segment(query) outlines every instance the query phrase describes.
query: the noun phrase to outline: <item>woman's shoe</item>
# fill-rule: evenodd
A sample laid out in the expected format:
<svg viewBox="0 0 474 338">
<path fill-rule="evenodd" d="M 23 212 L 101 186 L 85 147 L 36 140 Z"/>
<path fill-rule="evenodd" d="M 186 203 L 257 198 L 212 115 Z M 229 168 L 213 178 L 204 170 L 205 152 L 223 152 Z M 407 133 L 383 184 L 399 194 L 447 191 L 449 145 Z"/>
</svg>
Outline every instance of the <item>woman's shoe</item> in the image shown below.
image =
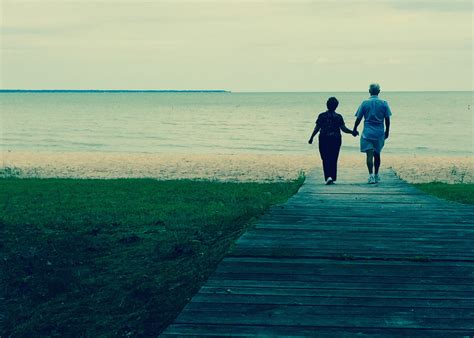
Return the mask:
<svg viewBox="0 0 474 338">
<path fill-rule="evenodd" d="M 326 185 L 330 185 L 334 183 L 333 179 L 330 177 L 326 180 Z"/>
</svg>

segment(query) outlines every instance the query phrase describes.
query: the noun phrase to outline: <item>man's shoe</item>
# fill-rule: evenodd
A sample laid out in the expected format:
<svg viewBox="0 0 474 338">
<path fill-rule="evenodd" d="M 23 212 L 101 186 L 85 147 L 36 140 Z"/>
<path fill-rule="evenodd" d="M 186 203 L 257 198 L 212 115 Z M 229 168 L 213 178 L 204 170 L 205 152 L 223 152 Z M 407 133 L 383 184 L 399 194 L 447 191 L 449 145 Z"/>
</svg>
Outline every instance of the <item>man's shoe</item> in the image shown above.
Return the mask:
<svg viewBox="0 0 474 338">
<path fill-rule="evenodd" d="M 376 174 L 374 175 L 375 183 L 379 183 L 380 182 L 380 178 L 379 174 Z"/>
<path fill-rule="evenodd" d="M 326 182 L 326 185 L 330 185 L 334 183 L 332 178 L 330 177 L 329 177 Z"/>
<path fill-rule="evenodd" d="M 374 175 L 371 174 L 368 179 L 368 184 L 374 184 L 376 183 Z"/>
</svg>

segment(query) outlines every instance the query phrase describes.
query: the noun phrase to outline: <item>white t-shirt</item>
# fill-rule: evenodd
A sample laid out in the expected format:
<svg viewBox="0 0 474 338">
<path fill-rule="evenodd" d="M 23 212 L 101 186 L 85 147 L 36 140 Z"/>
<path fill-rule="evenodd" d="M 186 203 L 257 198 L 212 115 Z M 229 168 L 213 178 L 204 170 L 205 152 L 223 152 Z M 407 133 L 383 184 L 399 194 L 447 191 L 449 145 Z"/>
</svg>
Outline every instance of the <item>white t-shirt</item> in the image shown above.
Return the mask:
<svg viewBox="0 0 474 338">
<path fill-rule="evenodd" d="M 355 115 L 358 118 L 362 119 L 364 116 L 364 127 L 363 132 L 361 136 L 367 139 L 377 140 L 384 137 L 384 118 L 392 115 L 391 111 L 387 102 L 381 99 L 379 99 L 377 95 L 372 95 L 370 98 L 362 102 Z"/>
</svg>

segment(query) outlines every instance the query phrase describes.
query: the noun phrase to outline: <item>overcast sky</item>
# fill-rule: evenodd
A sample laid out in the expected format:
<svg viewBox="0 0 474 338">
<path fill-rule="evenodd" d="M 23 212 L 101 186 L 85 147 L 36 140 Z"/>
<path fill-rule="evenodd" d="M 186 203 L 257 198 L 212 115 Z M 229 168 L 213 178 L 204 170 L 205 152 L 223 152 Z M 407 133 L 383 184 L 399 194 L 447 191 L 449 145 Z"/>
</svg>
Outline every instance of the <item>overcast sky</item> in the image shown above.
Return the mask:
<svg viewBox="0 0 474 338">
<path fill-rule="evenodd" d="M 414 0 L 374 1 L 337 0 L 327 1 L 172 1 L 47 1 L 1 0 L 1 60 L 0 87 L 27 89 L 225 89 L 235 91 L 365 91 L 369 82 L 379 82 L 384 90 L 472 90 L 473 64 L 473 8 L 471 0 L 419 1 Z"/>
</svg>

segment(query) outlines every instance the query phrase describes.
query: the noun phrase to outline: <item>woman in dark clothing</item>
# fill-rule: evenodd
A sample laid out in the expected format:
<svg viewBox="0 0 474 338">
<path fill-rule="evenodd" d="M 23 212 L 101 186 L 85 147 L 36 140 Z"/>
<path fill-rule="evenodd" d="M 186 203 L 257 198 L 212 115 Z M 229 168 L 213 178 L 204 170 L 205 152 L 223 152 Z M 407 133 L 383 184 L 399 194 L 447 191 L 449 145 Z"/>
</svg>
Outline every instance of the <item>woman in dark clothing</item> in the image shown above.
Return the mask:
<svg viewBox="0 0 474 338">
<path fill-rule="evenodd" d="M 359 135 L 346 127 L 342 116 L 335 111 L 339 102 L 335 97 L 330 97 L 327 101 L 327 111 L 320 114 L 319 115 L 316 121 L 316 125 L 310 138 L 308 143 L 312 144 L 314 138 L 317 133 L 320 132 L 319 139 L 319 150 L 323 164 L 323 167 L 325 180 L 327 185 L 334 183 L 337 179 L 337 162 L 341 145 L 341 135 L 340 131 L 356 136 Z"/>
</svg>

